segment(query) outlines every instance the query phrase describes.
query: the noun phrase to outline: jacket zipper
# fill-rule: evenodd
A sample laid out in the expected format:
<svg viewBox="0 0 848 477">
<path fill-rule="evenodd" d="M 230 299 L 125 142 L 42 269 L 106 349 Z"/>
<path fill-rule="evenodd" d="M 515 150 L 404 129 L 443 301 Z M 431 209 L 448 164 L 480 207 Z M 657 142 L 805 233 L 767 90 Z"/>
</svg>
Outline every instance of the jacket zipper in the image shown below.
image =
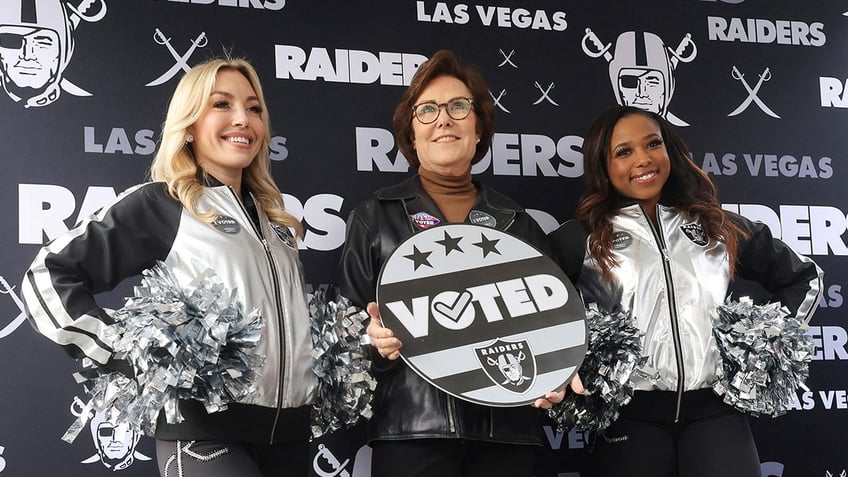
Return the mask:
<svg viewBox="0 0 848 477">
<path fill-rule="evenodd" d="M 277 313 L 278 327 L 280 331 L 280 341 L 282 342 L 285 337 L 285 324 L 282 318 L 281 288 L 276 271 L 277 265 L 272 253 L 270 245 L 262 233 L 261 228 L 254 223 L 246 209 L 236 194 L 232 187 L 228 186 L 235 202 L 254 231 L 258 239 L 263 246 L 270 269 L 270 275 L 272 280 L 274 299 Z M 269 438 L 269 444 L 273 444 L 275 434 L 282 408 L 282 404 L 284 391 L 285 376 L 284 365 L 287 366 L 290 360 L 281 356 L 279 376 L 278 395 L 276 410 L 274 420 Z M 261 222 L 261 214 L 260 216 L 257 204 L 257 211 Z M 286 345 L 285 350 L 291 349 Z M 258 203 L 254 199 L 254 204 Z"/>
<path fill-rule="evenodd" d="M 655 226 L 640 205 L 640 207 L 658 244 L 662 257 L 662 262 L 667 293 L 671 327 L 674 345 L 678 375 L 676 390 L 677 394 L 674 423 L 678 423 L 680 417 L 683 393 L 685 388 L 685 373 L 682 352 L 682 347 L 679 328 L 676 311 L 676 300 L 671 272 L 669 252 L 662 232 L 660 208 L 656 206 L 657 221 L 659 226 Z"/>
</svg>

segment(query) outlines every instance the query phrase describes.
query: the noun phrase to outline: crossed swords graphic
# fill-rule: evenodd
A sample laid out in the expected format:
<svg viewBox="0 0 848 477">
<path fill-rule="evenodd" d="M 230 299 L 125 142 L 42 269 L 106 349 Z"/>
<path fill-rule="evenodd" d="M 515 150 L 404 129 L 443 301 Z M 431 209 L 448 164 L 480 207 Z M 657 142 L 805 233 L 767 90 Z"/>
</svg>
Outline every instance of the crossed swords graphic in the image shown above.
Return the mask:
<svg viewBox="0 0 848 477">
<path fill-rule="evenodd" d="M 24 305 L 15 292 L 13 291 L 14 287 L 9 285 L 9 284 L 4 277 L 0 276 L 0 294 L 9 294 L 12 299 L 18 307 L 20 312 L 18 316 L 7 325 L 0 330 L 0 339 L 10 334 L 14 331 L 25 321 L 27 316 L 26 314 Z"/>
<path fill-rule="evenodd" d="M 346 459 L 340 463 L 338 459 L 323 443 L 318 446 L 319 449 L 313 459 L 313 470 L 321 477 L 350 477 L 350 473 L 345 468 L 350 461 L 350 459 Z M 333 468 L 329 471 L 325 471 L 319 463 L 322 460 L 326 462 Z"/>
<path fill-rule="evenodd" d="M 770 116 L 779 119 L 781 117 L 775 113 L 766 105 L 765 105 L 757 95 L 763 83 L 769 81 L 771 78 L 770 68 L 766 67 L 762 74 L 759 75 L 759 79 L 753 89 L 746 81 L 743 74 L 738 70 L 736 66 L 732 66 L 732 77 L 741 82 L 749 94 L 748 96 L 735 110 L 728 114 L 728 117 L 737 115 L 744 111 L 754 101 L 761 110 Z"/>
<path fill-rule="evenodd" d="M 208 39 L 203 31 L 191 43 L 191 45 L 183 55 L 178 54 L 170 42 L 171 38 L 167 37 L 157 28 L 153 36 L 156 43 L 165 46 L 176 61 L 172 67 L 156 79 L 146 84 L 145 86 L 156 86 L 166 82 L 176 75 L 181 70 L 188 72 L 190 68 L 187 61 L 197 48 L 206 46 Z"/>
<path fill-rule="evenodd" d="M 545 99 L 554 105 L 559 106 L 548 94 L 555 86 L 555 85 L 552 81 L 546 89 L 543 89 L 541 85 L 537 82 L 534 82 L 535 86 L 542 92 L 542 96 L 537 99 L 533 104 L 534 105 L 538 104 Z"/>
<path fill-rule="evenodd" d="M 501 98 L 507 93 L 506 89 L 503 89 L 496 98 L 490 89 L 489 93 L 493 100 L 495 105 L 503 111 L 507 113 L 511 113 L 507 108 L 500 103 Z"/>
<path fill-rule="evenodd" d="M 540 90 L 542 94 L 536 101 L 531 104 L 536 105 L 545 100 L 554 105 L 559 106 L 549 95 L 550 91 L 556 86 L 552 81 L 547 88 L 543 88 L 538 82 L 534 82 L 536 88 Z M 498 66 L 499 68 L 507 64 L 517 69 L 519 67 L 511 60 L 516 51 L 513 48 L 508 54 L 502 49 L 498 50 L 504 59 Z M 497 97 L 490 90 L 489 92 L 496 106 L 503 111 L 507 113 L 511 113 L 500 101 L 507 91 L 504 88 Z"/>
<path fill-rule="evenodd" d="M 512 62 L 511 58 L 515 52 L 515 49 L 511 50 L 509 54 L 507 54 L 502 50 L 504 49 L 499 49 L 499 51 L 504 58 L 504 61 L 503 61 L 497 66 L 500 67 L 508 63 L 509 64 L 513 67 L 517 69 L 517 65 Z"/>
</svg>

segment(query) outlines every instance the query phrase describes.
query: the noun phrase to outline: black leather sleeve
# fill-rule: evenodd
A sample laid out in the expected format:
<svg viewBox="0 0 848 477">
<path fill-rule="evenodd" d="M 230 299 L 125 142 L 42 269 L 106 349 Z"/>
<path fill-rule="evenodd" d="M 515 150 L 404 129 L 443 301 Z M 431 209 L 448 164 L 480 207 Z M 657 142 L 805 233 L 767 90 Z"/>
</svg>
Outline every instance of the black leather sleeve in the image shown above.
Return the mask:
<svg viewBox="0 0 848 477">
<path fill-rule="evenodd" d="M 579 222 L 575 220 L 569 220 L 548 235 L 549 242 L 552 249 L 552 257 L 573 283 L 576 283 L 581 273 L 585 256 L 586 246 L 586 242 L 588 234 Z"/>
<path fill-rule="evenodd" d="M 817 308 L 822 292 L 823 271 L 810 259 L 797 253 L 784 242 L 774 237 L 768 227 L 763 223 L 751 221 L 741 216 L 733 214 L 729 216 L 748 231 L 751 237 L 739 242 L 736 272 L 739 277 L 756 282 L 772 295 L 769 301 L 778 301 L 785 306 L 800 320 L 808 322 Z"/>
</svg>

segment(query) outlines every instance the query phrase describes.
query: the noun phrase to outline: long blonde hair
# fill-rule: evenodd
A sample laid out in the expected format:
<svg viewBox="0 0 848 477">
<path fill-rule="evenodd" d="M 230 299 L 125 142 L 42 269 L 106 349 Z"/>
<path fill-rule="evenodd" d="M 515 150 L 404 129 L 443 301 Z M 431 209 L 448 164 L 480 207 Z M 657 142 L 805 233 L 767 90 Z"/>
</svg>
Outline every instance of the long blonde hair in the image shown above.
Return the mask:
<svg viewBox="0 0 848 477">
<path fill-rule="evenodd" d="M 270 120 L 258 75 L 250 63 L 241 58 L 214 58 L 195 66 L 181 78 L 171 98 L 163 125 L 159 147 L 150 169 L 151 180 L 166 182 L 170 194 L 190 212 L 204 222 L 211 223 L 217 215 L 216 211 L 199 211 L 198 201 L 203 192 L 203 170 L 197 165 L 186 139 L 188 135 L 187 129 L 196 122 L 203 112 L 215 84 L 217 73 L 222 70 L 234 70 L 244 75 L 254 90 L 262 108 L 261 117 L 266 129 L 263 141 L 257 155 L 248 167 L 243 170 L 242 181 L 254 194 L 260 207 L 272 222 L 294 229 L 299 237 L 303 235 L 303 228 L 300 222 L 285 210 L 281 192 L 271 176 L 269 150 L 271 137 Z"/>
</svg>

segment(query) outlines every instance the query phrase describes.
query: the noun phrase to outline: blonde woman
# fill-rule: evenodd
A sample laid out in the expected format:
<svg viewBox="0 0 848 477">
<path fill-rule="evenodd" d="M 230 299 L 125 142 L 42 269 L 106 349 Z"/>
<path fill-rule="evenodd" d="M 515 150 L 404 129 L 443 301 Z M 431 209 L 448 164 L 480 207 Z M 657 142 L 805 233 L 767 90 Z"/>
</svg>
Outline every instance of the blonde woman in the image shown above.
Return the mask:
<svg viewBox="0 0 848 477">
<path fill-rule="evenodd" d="M 77 358 L 85 357 L 113 369 L 127 370 L 126 363 L 115 359 L 105 328 L 113 322 L 94 297 L 161 261 L 168 265 L 182 284 L 211 267 L 247 310 L 259 308 L 264 324 L 256 352 L 266 357 L 254 392 L 220 412 L 208 414 L 200 401 L 180 401 L 179 408 L 185 420 L 169 425 L 160 413 L 155 438 L 161 476 L 306 476 L 308 472 L 309 405 L 313 402 L 317 383 L 311 368 L 308 314 L 303 287 L 303 274 L 296 243 L 302 227 L 298 221 L 284 210 L 281 194 L 270 174 L 269 147 L 269 118 L 257 72 L 244 59 L 212 59 L 191 69 L 179 82 L 170 102 L 158 151 L 151 167 L 152 181 L 127 190 L 113 203 L 42 249 L 27 273 L 22 287 L 33 327 Z"/>
</svg>

